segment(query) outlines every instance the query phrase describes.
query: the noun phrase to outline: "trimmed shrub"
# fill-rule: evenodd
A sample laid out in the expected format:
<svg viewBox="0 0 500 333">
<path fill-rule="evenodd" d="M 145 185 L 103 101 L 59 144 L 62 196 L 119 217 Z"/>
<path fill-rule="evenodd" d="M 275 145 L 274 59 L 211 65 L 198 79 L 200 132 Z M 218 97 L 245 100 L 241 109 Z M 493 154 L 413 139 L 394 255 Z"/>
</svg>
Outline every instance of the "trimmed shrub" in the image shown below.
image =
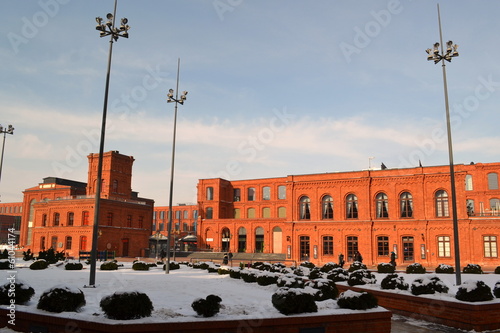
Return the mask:
<svg viewBox="0 0 500 333">
<path fill-rule="evenodd" d="M 195 269 L 201 269 L 206 270 L 209 266 L 209 264 L 205 262 L 195 262 L 194 264 L 193 262 L 192 268 Z"/>
<path fill-rule="evenodd" d="M 295 275 L 290 273 L 291 274 L 284 274 L 279 277 L 276 283 L 278 287 L 297 288 L 304 288 L 305 281 L 304 278 Z"/>
<path fill-rule="evenodd" d="M 0 260 L 0 270 L 7 270 L 13 268 L 12 266 L 11 268 L 11 264 L 9 260 L 7 259 L 4 259 Z"/>
<path fill-rule="evenodd" d="M 424 267 L 419 263 L 414 263 L 407 266 L 406 271 L 407 274 L 422 274 L 426 273 L 426 268 Z"/>
<path fill-rule="evenodd" d="M 354 261 L 350 266 L 348 270 L 348 272 L 353 272 L 359 270 L 366 270 L 367 268 L 367 266 L 361 262 L 357 261 Z"/>
<path fill-rule="evenodd" d="M 252 268 L 264 271 L 271 271 L 272 267 L 272 264 L 265 262 L 256 262 L 251 265 Z"/>
<path fill-rule="evenodd" d="M 136 271 L 148 271 L 149 269 L 149 265 L 148 267 L 147 263 L 141 261 L 137 261 L 132 265 L 132 269 Z"/>
<path fill-rule="evenodd" d="M 378 306 L 378 300 L 371 293 L 365 292 L 360 293 L 349 290 L 341 293 L 337 301 L 337 305 L 341 308 L 356 310 L 364 310 L 374 308 Z"/>
<path fill-rule="evenodd" d="M 294 274 L 298 276 L 309 276 L 310 270 L 308 267 L 304 266 L 300 266 L 293 268 L 293 274 Z"/>
<path fill-rule="evenodd" d="M 180 269 L 180 264 L 174 261 L 170 261 L 169 264 L 169 271 L 171 270 L 175 270 Z M 166 263 L 164 264 L 162 269 L 165 270 L 166 270 Z"/>
<path fill-rule="evenodd" d="M 398 274 L 388 274 L 381 282 L 381 289 L 390 289 L 394 290 L 395 289 L 406 290 L 410 289 L 408 283 L 404 282 L 404 278 L 402 276 L 398 276 Z"/>
<path fill-rule="evenodd" d="M 219 275 L 225 275 L 230 274 L 230 269 L 228 268 L 219 268 L 217 272 L 218 272 Z"/>
<path fill-rule="evenodd" d="M 310 287 L 316 290 L 316 292 L 314 295 L 315 301 L 323 301 L 329 299 L 336 299 L 339 293 L 335 283 L 333 281 L 326 279 L 317 279 L 310 281 L 306 282 L 305 287 Z"/>
<path fill-rule="evenodd" d="M 494 294 L 496 298 L 500 298 L 500 281 L 496 283 L 493 290 L 493 294 Z"/>
<path fill-rule="evenodd" d="M 229 270 L 229 274 L 231 278 L 238 279 L 240 279 L 241 268 L 230 268 Z"/>
<path fill-rule="evenodd" d="M 215 295 L 209 295 L 204 299 L 200 298 L 194 301 L 191 306 L 196 313 L 201 316 L 206 317 L 211 317 L 218 313 L 221 307 L 220 302 L 223 300 L 219 296 Z"/>
<path fill-rule="evenodd" d="M 339 267 L 333 269 L 328 273 L 327 278 L 335 282 L 338 282 L 347 281 L 349 277 L 349 274 L 347 270 Z"/>
<path fill-rule="evenodd" d="M 483 274 L 483 272 L 481 266 L 476 264 L 466 264 L 468 265 L 463 268 L 463 273 L 466 274 Z"/>
<path fill-rule="evenodd" d="M 497 266 L 494 271 L 494 274 L 500 274 L 500 266 Z"/>
<path fill-rule="evenodd" d="M 141 318 L 150 316 L 152 311 L 154 308 L 150 299 L 145 293 L 137 292 L 116 292 L 111 295 L 103 297 L 100 302 L 100 306 L 108 318 L 118 320 L 128 320 Z"/>
<path fill-rule="evenodd" d="M 262 286 L 268 286 L 266 285 L 276 284 L 279 276 L 279 274 L 270 272 L 261 272 L 263 273 L 258 274 L 256 280 L 257 283 Z"/>
<path fill-rule="evenodd" d="M 282 263 L 273 263 L 271 267 L 271 272 L 278 272 L 282 273 L 288 267 L 284 264 Z"/>
<path fill-rule="evenodd" d="M 59 313 L 62 312 L 76 312 L 82 307 L 86 304 L 85 298 L 83 293 L 80 289 L 67 286 L 63 286 L 59 287 L 56 287 L 46 290 L 41 296 L 38 303 L 37 308 L 51 312 Z"/>
<path fill-rule="evenodd" d="M 33 288 L 27 284 L 17 279 L 14 283 L 6 283 L 0 287 L 0 304 L 8 305 L 11 304 L 11 299 L 14 299 L 16 305 L 21 305 L 29 302 L 32 297 L 35 293 Z M 14 296 L 12 294 L 14 290 Z"/>
<path fill-rule="evenodd" d="M 84 265 L 78 262 L 68 262 L 65 266 L 65 270 L 82 270 Z"/>
<path fill-rule="evenodd" d="M 393 273 L 395 272 L 395 268 L 392 264 L 388 263 L 379 263 L 377 267 L 377 272 L 380 273 Z"/>
<path fill-rule="evenodd" d="M 309 275 L 308 275 L 311 280 L 316 279 L 324 277 L 322 275 L 322 274 L 321 270 L 317 267 L 315 267 L 311 269 Z"/>
<path fill-rule="evenodd" d="M 43 259 L 39 259 L 41 260 L 37 260 L 30 265 L 29 268 L 32 270 L 41 270 L 45 269 L 49 266 L 48 262 Z"/>
<path fill-rule="evenodd" d="M 442 293 L 447 293 L 449 289 L 437 276 L 432 276 L 430 277 L 425 277 L 414 280 L 411 286 L 411 293 L 414 295 L 429 294 L 433 294 L 437 292 Z"/>
<path fill-rule="evenodd" d="M 374 275 L 372 273 L 365 269 L 360 269 L 362 270 L 357 270 L 351 273 L 347 282 L 349 286 L 372 284 L 376 283 L 376 279 Z"/>
<path fill-rule="evenodd" d="M 317 306 L 314 299 L 313 295 L 304 291 L 304 289 L 292 288 L 280 288 L 273 294 L 271 298 L 273 306 L 281 313 L 285 315 L 296 314 L 310 312 L 317 312 Z"/>
<path fill-rule="evenodd" d="M 257 282 L 257 276 L 255 271 L 247 270 L 245 270 L 240 272 L 240 278 L 246 282 L 248 283 L 252 283 Z"/>
<path fill-rule="evenodd" d="M 459 300 L 470 302 L 474 302 L 487 301 L 491 300 L 494 298 L 492 293 L 491 288 L 482 281 L 471 280 L 467 280 L 460 286 L 457 292 L 455 297 Z"/>
<path fill-rule="evenodd" d="M 34 259 L 34 255 L 29 248 L 27 251 L 23 251 L 23 260 L 25 261 L 29 261 Z"/>
<path fill-rule="evenodd" d="M 100 266 L 100 270 L 118 270 L 118 264 L 116 262 L 112 261 L 107 261 L 109 262 L 105 262 Z"/>
<path fill-rule="evenodd" d="M 304 267 L 311 269 L 315 268 L 316 267 L 314 263 L 307 261 L 303 261 L 305 262 L 301 262 L 299 266 Z"/>
<path fill-rule="evenodd" d="M 320 268 L 321 272 L 327 273 L 336 268 L 340 268 L 341 267 L 337 264 L 333 262 L 329 262 L 325 264 Z"/>
<path fill-rule="evenodd" d="M 218 265 L 209 265 L 207 268 L 208 273 L 218 273 L 218 270 L 220 266 Z"/>
<path fill-rule="evenodd" d="M 151 267 L 149 268 L 154 267 L 158 267 L 156 263 L 147 263 L 148 267 Z"/>
<path fill-rule="evenodd" d="M 454 269 L 452 266 L 444 264 L 440 264 L 436 267 L 435 272 L 435 273 L 448 274 L 452 274 L 454 273 Z"/>
</svg>

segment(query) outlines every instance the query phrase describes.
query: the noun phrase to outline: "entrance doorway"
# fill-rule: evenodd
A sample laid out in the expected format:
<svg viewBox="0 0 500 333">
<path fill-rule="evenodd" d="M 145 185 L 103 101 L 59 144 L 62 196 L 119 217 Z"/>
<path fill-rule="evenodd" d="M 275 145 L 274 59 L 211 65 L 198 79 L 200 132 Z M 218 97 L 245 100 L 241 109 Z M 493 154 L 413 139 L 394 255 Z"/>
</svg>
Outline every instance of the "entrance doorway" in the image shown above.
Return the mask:
<svg viewBox="0 0 500 333">
<path fill-rule="evenodd" d="M 403 262 L 414 262 L 414 237 L 410 236 L 404 236 L 403 238 L 402 236 L 403 256 Z"/>
<path fill-rule="evenodd" d="M 123 238 L 125 239 L 122 239 L 123 248 L 122 255 L 124 257 L 128 257 L 129 255 L 129 239 L 127 238 Z"/>
<path fill-rule="evenodd" d="M 310 240 L 309 236 L 300 236 L 299 240 L 300 246 L 300 260 L 303 261 L 308 261 L 310 257 Z"/>
<path fill-rule="evenodd" d="M 358 237 L 356 236 L 348 236 L 347 239 L 347 261 L 349 262 L 354 261 L 355 255 L 358 251 Z"/>
</svg>

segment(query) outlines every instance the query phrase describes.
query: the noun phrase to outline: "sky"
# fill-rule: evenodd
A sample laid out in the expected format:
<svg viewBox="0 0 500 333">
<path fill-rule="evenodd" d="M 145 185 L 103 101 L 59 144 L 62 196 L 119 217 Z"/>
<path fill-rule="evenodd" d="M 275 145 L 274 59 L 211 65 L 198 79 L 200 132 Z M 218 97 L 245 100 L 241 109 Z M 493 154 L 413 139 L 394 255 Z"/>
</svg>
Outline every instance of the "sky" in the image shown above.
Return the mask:
<svg viewBox="0 0 500 333">
<path fill-rule="evenodd" d="M 157 206 L 168 206 L 174 120 L 174 103 L 166 103 L 169 88 L 176 89 L 177 64 L 180 58 L 179 92 L 188 91 L 186 103 L 178 106 L 173 203 L 196 203 L 196 186 L 199 179 L 220 177 L 230 180 L 237 180 L 379 168 L 383 162 L 388 168 L 406 168 L 421 165 L 447 165 L 449 161 L 446 128 L 442 65 L 427 61 L 426 50 L 439 40 L 437 1 L 385 0 L 334 1 L 328 0 L 222 0 L 144 1 L 118 0 L 116 19 L 128 17 L 129 38 L 119 38 L 113 45 L 104 151 L 115 150 L 134 157 L 132 188 L 142 197 L 154 199 Z M 41 183 L 45 177 L 57 177 L 87 182 L 87 154 L 98 153 L 109 50 L 109 37 L 100 38 L 94 18 L 113 12 L 114 0 L 45 0 L 31 1 L 3 0 L 0 4 L 0 125 L 14 125 L 14 134 L 6 136 L 0 187 L 0 202 L 22 202 L 22 191 Z M 451 40 L 458 45 L 459 56 L 446 63 L 454 162 L 458 164 L 499 162 L 500 73 L 498 33 L 500 29 L 500 3 L 489 1 L 444 1 L 439 2 L 444 42 Z"/>
</svg>

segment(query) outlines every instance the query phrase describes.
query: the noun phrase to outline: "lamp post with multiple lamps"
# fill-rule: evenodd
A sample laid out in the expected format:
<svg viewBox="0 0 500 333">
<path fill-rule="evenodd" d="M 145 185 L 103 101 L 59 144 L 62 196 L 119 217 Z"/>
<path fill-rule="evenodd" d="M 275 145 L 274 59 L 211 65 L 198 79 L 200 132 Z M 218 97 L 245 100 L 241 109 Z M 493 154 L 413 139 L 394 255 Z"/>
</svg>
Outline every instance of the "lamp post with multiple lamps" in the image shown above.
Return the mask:
<svg viewBox="0 0 500 333">
<path fill-rule="evenodd" d="M 100 31 L 100 37 L 110 36 L 107 70 L 105 87 L 104 102 L 101 128 L 100 143 L 98 161 L 98 170 L 96 184 L 93 229 L 92 239 L 91 260 L 91 265 L 89 283 L 89 287 L 95 287 L 95 282 L 97 255 L 97 245 L 99 233 L 100 198 L 102 183 L 103 158 L 107 111 L 111 63 L 113 42 L 118 40 L 119 37 L 128 38 L 128 31 L 131 27 L 127 25 L 128 21 L 126 18 L 122 18 L 120 27 L 115 27 L 115 18 L 116 14 L 117 0 L 115 0 L 113 14 L 109 13 L 106 16 L 107 20 L 105 24 L 100 16 L 96 18 L 97 25 L 96 30 Z"/>
<path fill-rule="evenodd" d="M 186 99 L 187 91 L 183 91 L 181 96 L 178 98 L 179 85 L 179 81 L 180 59 L 178 59 L 178 66 L 176 86 L 175 97 L 174 96 L 174 90 L 170 88 L 167 97 L 167 102 L 170 103 L 175 102 L 174 115 L 174 121 L 173 136 L 172 147 L 171 170 L 170 184 L 169 201 L 169 218 L 167 230 L 168 235 L 167 252 L 167 259 L 165 273 L 169 274 L 170 259 L 171 245 L 172 227 L 173 213 L 172 209 L 173 199 L 173 191 L 174 169 L 175 152 L 176 136 L 176 130 L 177 112 L 178 104 L 183 104 Z M 175 243 L 175 236 L 174 241 Z"/>
<path fill-rule="evenodd" d="M 461 272 L 459 238 L 456 197 L 455 182 L 455 177 L 453 157 L 452 141 L 449 106 L 447 82 L 445 65 L 445 61 L 450 62 L 453 57 L 457 57 L 459 55 L 457 50 L 458 46 L 451 41 L 448 41 L 446 45 L 446 52 L 444 49 L 442 35 L 441 23 L 439 5 L 437 6 L 438 12 L 439 31 L 440 37 L 440 43 L 435 43 L 432 49 L 425 50 L 428 54 L 427 60 L 432 61 L 436 64 L 440 62 L 442 63 L 442 71 L 444 88 L 445 106 L 446 115 L 447 133 L 449 158 L 450 178 L 452 209 L 454 240 L 455 268 L 456 276 L 456 285 L 461 285 Z"/>
<path fill-rule="evenodd" d="M 7 128 L 3 128 L 0 124 L 0 133 L 3 133 L 3 140 L 1 156 L 0 161 L 0 181 L 1 179 L 3 163 L 4 151 L 5 147 L 6 135 L 7 134 L 13 135 L 14 129 L 15 128 L 11 125 L 7 125 L 9 126 Z"/>
</svg>

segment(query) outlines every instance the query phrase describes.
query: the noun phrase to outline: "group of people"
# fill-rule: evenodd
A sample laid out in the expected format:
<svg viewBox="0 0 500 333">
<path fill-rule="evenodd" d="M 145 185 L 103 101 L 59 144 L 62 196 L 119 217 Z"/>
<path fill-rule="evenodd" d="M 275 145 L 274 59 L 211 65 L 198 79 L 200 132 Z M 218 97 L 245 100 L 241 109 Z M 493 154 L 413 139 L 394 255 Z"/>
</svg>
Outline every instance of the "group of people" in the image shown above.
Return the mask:
<svg viewBox="0 0 500 333">
<path fill-rule="evenodd" d="M 362 263 L 363 259 L 363 258 L 360 252 L 358 251 L 357 250 L 353 257 L 353 260 Z M 341 268 L 343 268 L 345 261 L 344 255 L 341 253 L 340 252 L 338 259 L 338 263 Z M 396 257 L 395 252 L 391 252 L 390 259 L 390 264 L 396 267 L 396 260 L 395 262 Z"/>
</svg>

